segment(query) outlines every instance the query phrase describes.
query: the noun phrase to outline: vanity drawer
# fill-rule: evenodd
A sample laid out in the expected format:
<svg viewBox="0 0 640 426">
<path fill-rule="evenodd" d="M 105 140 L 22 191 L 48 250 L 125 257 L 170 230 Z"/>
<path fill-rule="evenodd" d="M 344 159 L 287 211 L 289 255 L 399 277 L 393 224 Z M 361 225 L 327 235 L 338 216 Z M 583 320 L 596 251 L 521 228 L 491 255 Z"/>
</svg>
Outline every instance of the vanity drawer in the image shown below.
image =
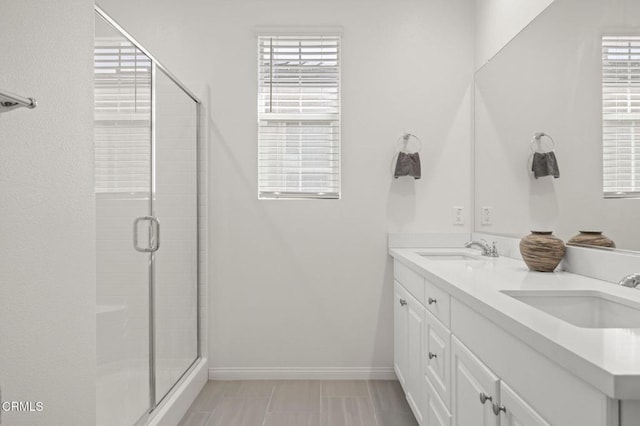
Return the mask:
<svg viewBox="0 0 640 426">
<path fill-rule="evenodd" d="M 424 346 L 425 344 L 423 364 L 425 376 L 429 381 L 447 407 L 450 407 L 451 393 L 450 362 L 451 336 L 450 330 L 441 323 L 431 313 L 427 312 L 425 326 Z"/>
<path fill-rule="evenodd" d="M 404 287 L 421 303 L 425 304 L 425 282 L 424 278 L 401 263 L 394 259 L 394 278 Z"/>
<path fill-rule="evenodd" d="M 425 410 L 426 424 L 429 426 L 451 426 L 453 420 L 450 412 L 438 395 L 433 386 L 427 378 L 424 378 L 423 383 L 423 393 L 426 405 Z"/>
<path fill-rule="evenodd" d="M 427 310 L 433 314 L 439 321 L 447 327 L 450 327 L 450 298 L 449 294 L 435 285 L 425 280 L 424 283 L 424 288 L 425 294 L 423 299 Z"/>
</svg>

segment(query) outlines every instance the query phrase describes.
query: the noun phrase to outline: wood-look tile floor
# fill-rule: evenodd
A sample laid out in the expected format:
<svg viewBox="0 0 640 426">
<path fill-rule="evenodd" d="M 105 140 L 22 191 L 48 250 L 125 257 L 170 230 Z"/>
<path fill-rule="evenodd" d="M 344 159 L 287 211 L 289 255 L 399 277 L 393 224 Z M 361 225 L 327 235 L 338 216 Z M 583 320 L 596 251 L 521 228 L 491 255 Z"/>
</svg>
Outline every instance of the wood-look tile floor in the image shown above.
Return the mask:
<svg viewBox="0 0 640 426">
<path fill-rule="evenodd" d="M 399 382 L 378 380 L 368 381 L 318 381 L 306 380 L 268 381 L 208 381 L 178 426 L 414 426 L 418 425 L 407 403 Z"/>
</svg>

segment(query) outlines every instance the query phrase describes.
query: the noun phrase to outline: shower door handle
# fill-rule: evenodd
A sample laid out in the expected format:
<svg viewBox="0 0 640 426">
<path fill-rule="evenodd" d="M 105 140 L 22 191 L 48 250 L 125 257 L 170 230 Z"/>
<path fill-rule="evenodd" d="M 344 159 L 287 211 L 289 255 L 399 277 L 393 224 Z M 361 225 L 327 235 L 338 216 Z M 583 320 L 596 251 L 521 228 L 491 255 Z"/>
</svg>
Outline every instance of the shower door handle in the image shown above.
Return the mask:
<svg viewBox="0 0 640 426">
<path fill-rule="evenodd" d="M 158 250 L 160 246 L 160 225 L 158 220 L 153 216 L 144 216 L 135 218 L 133 226 L 133 245 L 135 250 L 139 252 L 145 252 L 152 253 Z M 149 247 L 140 247 L 138 243 L 138 231 L 139 223 L 144 221 L 151 223 L 150 230 L 149 240 L 150 242 Z"/>
</svg>

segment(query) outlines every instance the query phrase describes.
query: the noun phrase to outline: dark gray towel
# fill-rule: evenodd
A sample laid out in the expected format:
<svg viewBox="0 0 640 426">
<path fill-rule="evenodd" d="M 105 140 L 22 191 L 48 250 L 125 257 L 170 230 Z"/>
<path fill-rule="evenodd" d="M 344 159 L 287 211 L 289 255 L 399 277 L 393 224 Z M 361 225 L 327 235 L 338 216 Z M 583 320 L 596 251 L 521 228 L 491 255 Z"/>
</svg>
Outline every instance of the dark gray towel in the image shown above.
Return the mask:
<svg viewBox="0 0 640 426">
<path fill-rule="evenodd" d="M 408 153 L 400 152 L 399 151 L 395 169 L 394 177 L 397 178 L 401 176 L 411 176 L 417 179 L 421 179 L 421 165 L 420 160 L 419 153 Z"/>
<path fill-rule="evenodd" d="M 560 174 L 558 165 L 557 160 L 553 151 L 549 152 L 543 153 L 536 152 L 534 153 L 532 165 L 532 170 L 536 179 L 540 177 L 547 176 L 552 176 L 555 178 L 559 178 Z"/>
</svg>

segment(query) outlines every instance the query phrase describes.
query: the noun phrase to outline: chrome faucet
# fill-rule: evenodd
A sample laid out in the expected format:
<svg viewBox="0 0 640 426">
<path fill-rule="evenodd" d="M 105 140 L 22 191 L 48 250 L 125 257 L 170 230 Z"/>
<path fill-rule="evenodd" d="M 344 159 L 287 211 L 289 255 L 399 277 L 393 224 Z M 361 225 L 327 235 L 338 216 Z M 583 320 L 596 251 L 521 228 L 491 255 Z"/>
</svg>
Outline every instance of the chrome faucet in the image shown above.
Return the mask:
<svg viewBox="0 0 640 426">
<path fill-rule="evenodd" d="M 466 243 L 464 245 L 465 248 L 469 248 L 475 246 L 479 247 L 481 250 L 481 255 L 489 257 L 499 257 L 498 251 L 497 249 L 496 242 L 489 244 L 486 240 L 482 239 L 479 241 L 475 241 L 473 240 Z"/>
<path fill-rule="evenodd" d="M 625 287 L 635 288 L 640 289 L 640 273 L 634 273 L 624 277 L 620 280 L 618 284 Z"/>
</svg>

